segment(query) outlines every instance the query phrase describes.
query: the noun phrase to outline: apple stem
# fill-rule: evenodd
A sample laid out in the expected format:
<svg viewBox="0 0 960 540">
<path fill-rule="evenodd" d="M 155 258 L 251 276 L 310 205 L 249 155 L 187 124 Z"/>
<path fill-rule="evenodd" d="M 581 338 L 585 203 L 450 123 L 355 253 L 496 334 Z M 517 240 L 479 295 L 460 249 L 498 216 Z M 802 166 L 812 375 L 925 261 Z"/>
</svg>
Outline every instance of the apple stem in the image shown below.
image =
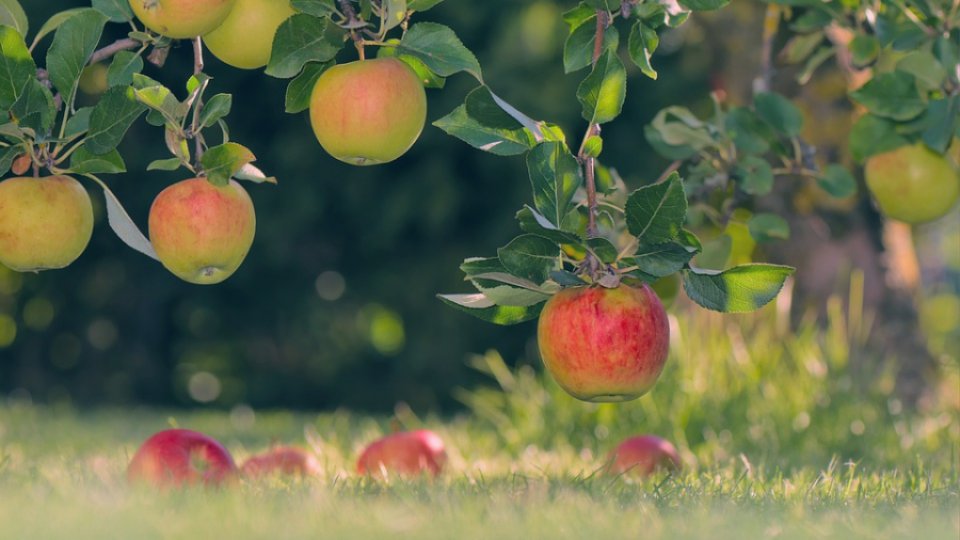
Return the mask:
<svg viewBox="0 0 960 540">
<path fill-rule="evenodd" d="M 350 28 L 350 35 L 357 49 L 360 61 L 365 60 L 364 42 L 363 37 L 356 32 L 357 23 L 362 21 L 358 16 L 350 0 L 338 0 L 341 10 L 346 18 L 348 27 Z"/>
<path fill-rule="evenodd" d="M 197 99 L 194 107 L 194 111 L 191 128 L 191 133 L 194 139 L 196 166 L 198 172 L 201 168 L 201 160 L 204 150 L 204 142 L 200 127 L 200 116 L 204 105 L 203 100 L 203 95 L 208 81 L 204 81 L 198 90 Z M 202 40 L 199 36 L 193 39 L 194 57 L 194 75 L 197 76 L 201 75 L 205 65 L 204 61 Z"/>
</svg>

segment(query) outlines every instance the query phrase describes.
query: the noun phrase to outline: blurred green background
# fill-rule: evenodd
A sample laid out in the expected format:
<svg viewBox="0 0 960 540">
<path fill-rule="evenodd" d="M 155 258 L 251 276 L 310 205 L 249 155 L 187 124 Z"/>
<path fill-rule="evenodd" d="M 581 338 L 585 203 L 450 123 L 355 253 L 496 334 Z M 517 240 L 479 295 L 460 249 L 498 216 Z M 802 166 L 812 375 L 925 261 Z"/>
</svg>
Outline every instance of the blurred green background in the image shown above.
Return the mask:
<svg viewBox="0 0 960 540">
<path fill-rule="evenodd" d="M 495 346 L 510 363 L 538 364 L 532 323 L 506 329 L 486 324 L 442 306 L 435 293 L 467 291 L 457 267 L 465 257 L 491 254 L 518 232 L 512 215 L 532 197 L 522 157 L 501 158 L 476 151 L 429 125 L 413 150 L 393 164 L 370 168 L 347 167 L 326 155 L 316 143 L 305 114 L 290 116 L 282 112 L 286 81 L 230 68 L 210 57 L 205 71 L 213 76 L 212 91 L 233 93 L 232 138 L 255 151 L 260 167 L 280 180 L 279 186 L 248 186 L 257 208 L 258 232 L 252 251 L 238 273 L 221 286 L 199 287 L 181 282 L 156 263 L 126 248 L 108 229 L 100 200 L 95 236 L 87 252 L 67 270 L 25 276 L 0 269 L 0 393 L 44 403 L 248 406 L 385 411 L 404 400 L 415 410 L 449 410 L 461 406 L 453 389 L 490 381 L 467 364 L 471 355 Z M 574 96 L 581 74 L 564 75 L 560 58 L 565 29 L 559 14 L 571 2 L 499 0 L 468 3 L 450 0 L 419 17 L 449 25 L 479 57 L 488 82 L 502 96 L 529 115 L 558 123 L 572 136 L 586 128 Z M 661 81 L 646 80 L 631 66 L 630 93 L 621 118 L 605 130 L 605 161 L 617 167 L 631 188 L 657 177 L 667 164 L 644 141 L 641 128 L 663 107 L 676 104 L 709 111 L 709 90 L 717 86 L 729 54 L 706 38 L 707 28 L 693 23 L 682 32 L 667 35 L 656 58 Z M 166 156 L 162 132 L 140 121 L 120 147 L 131 172 L 107 180 L 141 227 L 153 197 L 169 184 L 183 178 L 181 173 L 144 172 L 148 162 Z M 476 82 L 462 74 L 451 79 L 444 90 L 428 92 L 431 122 L 457 107 Z M 189 47 L 178 47 L 162 70 L 149 66 L 145 73 L 180 90 L 193 67 Z M 56 11 L 89 4 L 83 0 L 30 0 L 25 4 L 34 30 Z M 124 26 L 109 25 L 107 40 L 123 36 Z M 946 310 L 956 310 L 956 296 L 950 296 Z M 96 73 L 87 81 L 96 88 Z"/>
</svg>

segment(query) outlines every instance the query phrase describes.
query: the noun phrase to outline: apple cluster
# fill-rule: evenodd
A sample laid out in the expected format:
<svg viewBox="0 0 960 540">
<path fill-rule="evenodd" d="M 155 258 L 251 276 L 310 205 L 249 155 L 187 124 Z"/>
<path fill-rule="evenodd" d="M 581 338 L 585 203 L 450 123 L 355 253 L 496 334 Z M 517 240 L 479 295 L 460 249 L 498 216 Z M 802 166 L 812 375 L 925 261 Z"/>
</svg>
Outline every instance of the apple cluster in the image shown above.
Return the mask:
<svg viewBox="0 0 960 540">
<path fill-rule="evenodd" d="M 141 445 L 128 466 L 127 477 L 131 483 L 151 485 L 164 488 L 194 485 L 217 486 L 243 478 L 251 481 L 279 475 L 305 477 L 319 476 L 321 468 L 312 454 L 300 448 L 283 446 L 252 456 L 238 468 L 229 451 L 220 443 L 207 435 L 187 429 L 171 429 L 156 433 Z M 436 433 L 422 429 L 391 434 L 372 442 L 362 452 L 355 466 L 358 474 L 383 480 L 393 477 L 437 477 L 448 460 L 444 443 Z M 672 444 L 656 436 L 648 435 L 629 438 L 616 447 L 608 456 L 601 470 L 607 474 L 646 477 L 660 470 L 676 471 L 682 468 L 678 453 Z"/>
</svg>

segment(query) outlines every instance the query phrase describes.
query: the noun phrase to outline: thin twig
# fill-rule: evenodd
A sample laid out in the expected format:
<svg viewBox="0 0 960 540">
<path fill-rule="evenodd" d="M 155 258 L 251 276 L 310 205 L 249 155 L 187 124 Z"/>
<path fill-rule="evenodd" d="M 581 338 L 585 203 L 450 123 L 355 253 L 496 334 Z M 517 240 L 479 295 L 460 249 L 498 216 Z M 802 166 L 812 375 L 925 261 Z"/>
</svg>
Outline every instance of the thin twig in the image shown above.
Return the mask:
<svg viewBox="0 0 960 540">
<path fill-rule="evenodd" d="M 584 163 L 588 208 L 588 220 L 587 237 L 594 237 L 598 236 L 597 217 L 596 168 L 596 162 L 595 158 L 587 156 L 585 152 L 586 141 L 600 133 L 600 126 L 592 121 L 588 127 L 582 143 L 578 158 Z M 603 43 L 607 26 L 609 22 L 609 13 L 604 10 L 598 10 L 592 58 L 592 66 L 596 65 L 603 51 Z"/>
<path fill-rule="evenodd" d="M 121 51 L 134 49 L 142 45 L 140 41 L 130 38 L 125 38 L 116 41 L 110 45 L 107 46 L 94 52 L 91 56 L 88 63 L 92 65 L 110 58 Z"/>
<path fill-rule="evenodd" d="M 200 86 L 194 107 L 191 131 L 195 145 L 195 164 L 198 171 L 202 168 L 201 164 L 201 160 L 204 150 L 204 141 L 201 130 L 200 123 L 200 117 L 203 107 L 203 94 L 209 81 L 203 81 Z M 204 68 L 203 45 L 200 36 L 193 39 L 194 55 L 194 75 L 199 77 L 202 73 Z"/>
</svg>

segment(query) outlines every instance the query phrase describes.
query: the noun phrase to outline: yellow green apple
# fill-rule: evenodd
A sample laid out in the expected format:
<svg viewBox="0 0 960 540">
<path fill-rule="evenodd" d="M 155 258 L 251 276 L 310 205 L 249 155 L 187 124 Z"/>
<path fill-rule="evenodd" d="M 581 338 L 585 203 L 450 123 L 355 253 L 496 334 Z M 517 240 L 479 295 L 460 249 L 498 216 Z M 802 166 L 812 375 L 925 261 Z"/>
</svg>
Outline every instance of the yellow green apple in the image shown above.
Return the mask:
<svg viewBox="0 0 960 540">
<path fill-rule="evenodd" d="M 224 186 L 216 186 L 202 177 L 182 181 L 163 190 L 153 202 L 149 216 L 149 232 L 150 240 L 162 264 L 175 275 L 188 282 L 196 284 L 217 284 L 230 277 L 239 267 L 249 251 L 255 235 L 256 221 L 253 203 L 245 190 L 235 180 Z"/>
<path fill-rule="evenodd" d="M 0 263 L 13 270 L 21 272 L 63 268 L 70 264 L 82 254 L 91 239 L 93 227 L 93 211 L 89 195 L 80 183 L 67 176 L 41 177 L 16 177 L 0 182 Z"/>
<path fill-rule="evenodd" d="M 960 195 L 960 175 L 954 165 L 946 158 L 921 143 L 903 146 L 891 151 L 872 156 L 866 161 L 865 174 L 866 183 L 883 214 L 897 220 L 913 224 L 928 222 L 940 218 L 950 211 Z"/>
<path fill-rule="evenodd" d="M 313 129 L 320 144 L 330 155 L 344 162 L 356 165 L 370 165 L 390 162 L 401 156 L 416 142 L 425 124 L 427 107 L 425 91 L 419 77 L 407 64 L 393 57 L 385 57 L 334 66 L 322 74 L 315 85 L 311 98 L 310 113 Z"/>
<path fill-rule="evenodd" d="M 228 65 L 243 69 L 256 69 L 266 66 L 270 59 L 275 35 L 280 25 L 295 13 L 288 0 L 236 0 L 235 6 L 221 25 L 211 32 L 203 36 L 203 41 L 212 54 Z"/>
<path fill-rule="evenodd" d="M 164 36 L 175 39 L 190 39 L 209 33 L 219 26 L 227 17 L 233 7 L 235 0 L 129 0 L 129 4 L 137 18 L 149 29 Z"/>
<path fill-rule="evenodd" d="M 625 401 L 637 398 L 647 392 L 659 378 L 667 358 L 669 346 L 669 326 L 666 312 L 660 300 L 649 286 L 633 287 L 622 285 L 614 289 L 596 286 L 568 288 L 560 291 L 548 300 L 541 313 L 538 325 L 538 342 L 541 356 L 546 367 L 558 384 L 574 397 L 587 401 L 606 402 Z"/>
</svg>

